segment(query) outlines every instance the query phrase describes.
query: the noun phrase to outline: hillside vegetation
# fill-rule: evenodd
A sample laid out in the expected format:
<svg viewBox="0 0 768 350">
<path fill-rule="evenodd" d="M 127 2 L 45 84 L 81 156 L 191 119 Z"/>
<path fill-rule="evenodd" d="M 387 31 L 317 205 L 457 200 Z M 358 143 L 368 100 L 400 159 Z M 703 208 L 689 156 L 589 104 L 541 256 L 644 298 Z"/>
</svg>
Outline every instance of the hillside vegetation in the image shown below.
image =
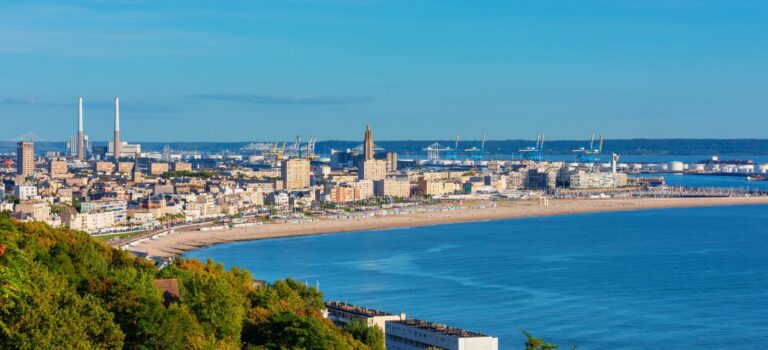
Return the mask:
<svg viewBox="0 0 768 350">
<path fill-rule="evenodd" d="M 376 339 L 372 348 L 355 338 L 352 333 L 338 329 L 322 317 L 322 295 L 316 290 L 289 279 L 265 286 L 257 287 L 248 271 L 236 268 L 225 270 L 222 265 L 211 261 L 181 260 L 159 271 L 149 262 L 91 239 L 87 234 L 59 228 L 54 229 L 41 223 L 23 223 L 12 220 L 5 214 L 0 213 L 0 348 L 5 349 L 342 349 L 368 349 L 381 347 L 381 337 L 356 329 L 354 333 L 368 335 L 359 339 Z M 155 279 L 175 279 L 179 287 L 179 300 L 166 300 L 161 289 L 155 286 Z"/>
</svg>

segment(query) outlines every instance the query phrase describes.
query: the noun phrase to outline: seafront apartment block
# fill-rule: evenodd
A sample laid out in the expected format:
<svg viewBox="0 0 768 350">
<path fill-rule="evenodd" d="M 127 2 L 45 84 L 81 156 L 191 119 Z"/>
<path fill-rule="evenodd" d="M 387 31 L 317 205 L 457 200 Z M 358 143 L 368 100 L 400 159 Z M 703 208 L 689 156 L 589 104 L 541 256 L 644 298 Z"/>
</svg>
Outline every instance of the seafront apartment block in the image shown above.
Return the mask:
<svg viewBox="0 0 768 350">
<path fill-rule="evenodd" d="M 367 326 L 376 325 L 383 331 L 385 331 L 385 321 L 398 321 L 406 318 L 404 313 L 397 315 L 363 307 L 336 301 L 326 301 L 325 305 L 327 313 L 326 317 L 340 327 L 342 327 L 355 320 L 362 320 Z"/>
<path fill-rule="evenodd" d="M 376 325 L 384 331 L 386 350 L 420 350 L 428 348 L 434 348 L 450 350 L 498 350 L 498 338 L 479 333 L 421 320 L 407 319 L 404 312 L 397 315 L 363 307 L 335 301 L 329 301 L 325 302 L 326 310 L 326 317 L 339 327 L 343 327 L 354 320 L 361 320 L 369 326 Z"/>
<path fill-rule="evenodd" d="M 386 322 L 385 338 L 386 350 L 419 350 L 429 348 L 435 348 L 451 350 L 498 350 L 498 338 L 445 325 L 422 320 L 407 319 L 403 320 Z"/>
</svg>

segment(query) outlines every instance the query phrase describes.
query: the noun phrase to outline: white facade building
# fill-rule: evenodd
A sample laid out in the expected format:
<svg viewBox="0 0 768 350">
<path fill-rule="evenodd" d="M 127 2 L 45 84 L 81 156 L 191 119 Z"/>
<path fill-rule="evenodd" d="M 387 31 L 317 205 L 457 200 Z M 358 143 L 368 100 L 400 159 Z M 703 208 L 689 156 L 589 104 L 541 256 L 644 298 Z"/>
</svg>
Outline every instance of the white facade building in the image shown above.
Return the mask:
<svg viewBox="0 0 768 350">
<path fill-rule="evenodd" d="M 36 197 L 38 194 L 38 187 L 31 185 L 14 185 L 14 193 L 21 201 Z"/>
<path fill-rule="evenodd" d="M 273 195 L 273 204 L 278 207 L 286 207 L 288 206 L 290 201 L 290 197 L 287 193 L 283 192 L 281 192 Z"/>
<path fill-rule="evenodd" d="M 14 210 L 14 204 L 10 202 L 8 202 L 0 201 L 0 212 L 6 211 L 10 211 L 13 212 Z"/>
<path fill-rule="evenodd" d="M 399 321 L 405 319 L 405 314 L 396 315 L 376 310 L 335 301 L 325 301 L 326 313 L 326 317 L 339 327 L 342 327 L 355 320 L 360 320 L 368 326 L 376 325 L 384 332 L 386 327 L 385 324 L 388 321 Z"/>
<path fill-rule="evenodd" d="M 63 225 L 72 229 L 91 233 L 100 230 L 114 227 L 118 223 L 116 219 L 116 211 L 77 213 L 74 209 L 68 208 L 62 212 L 61 219 Z"/>
<path fill-rule="evenodd" d="M 116 223 L 122 223 L 127 222 L 127 202 L 120 200 L 104 200 L 100 201 L 96 201 L 86 202 L 81 203 L 81 213 L 86 213 L 107 212 L 114 212 L 115 220 Z"/>
<path fill-rule="evenodd" d="M 410 319 L 412 320 L 392 321 L 386 321 L 385 339 L 387 350 L 420 350 L 432 347 L 450 350 L 498 350 L 498 338 L 460 329 L 426 321 Z"/>
</svg>

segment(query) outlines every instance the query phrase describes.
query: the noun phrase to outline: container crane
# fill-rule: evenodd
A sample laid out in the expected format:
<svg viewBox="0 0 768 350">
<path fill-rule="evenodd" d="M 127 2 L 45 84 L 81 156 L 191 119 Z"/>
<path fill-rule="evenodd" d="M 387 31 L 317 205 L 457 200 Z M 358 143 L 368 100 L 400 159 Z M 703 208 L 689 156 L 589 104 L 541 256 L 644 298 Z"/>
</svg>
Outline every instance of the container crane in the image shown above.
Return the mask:
<svg viewBox="0 0 768 350">
<path fill-rule="evenodd" d="M 589 148 L 582 147 L 573 151 L 578 161 L 586 163 L 595 163 L 600 162 L 602 152 L 603 144 L 603 138 L 601 135 L 599 138 L 598 146 L 599 147 L 595 148 L 595 134 L 593 133 L 591 137 Z"/>
<path fill-rule="evenodd" d="M 518 150 L 521 154 L 523 159 L 533 161 L 542 161 L 544 157 L 543 158 L 543 153 L 544 137 L 546 136 L 542 133 L 537 135 L 536 144 L 532 148 L 531 146 Z"/>
</svg>

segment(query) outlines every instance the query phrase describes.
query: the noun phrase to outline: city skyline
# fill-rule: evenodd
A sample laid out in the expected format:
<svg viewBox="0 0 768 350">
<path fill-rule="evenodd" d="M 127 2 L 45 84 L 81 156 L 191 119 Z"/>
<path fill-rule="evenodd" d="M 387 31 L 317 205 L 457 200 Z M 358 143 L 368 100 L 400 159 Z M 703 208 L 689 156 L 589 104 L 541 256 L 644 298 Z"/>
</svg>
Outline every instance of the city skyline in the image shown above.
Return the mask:
<svg viewBox="0 0 768 350">
<path fill-rule="evenodd" d="M 701 348 L 758 349 L 764 345 L 768 259 L 764 228 L 768 223 L 768 78 L 768 2 L 755 0 L 566 0 L 562 1 L 358 0 L 30 0 L 0 2 L 0 305 L 0 349 L 92 348 L 97 349 L 321 349 L 362 350 L 453 349 L 473 350 L 581 348 L 620 349 Z"/>
<path fill-rule="evenodd" d="M 542 131 L 551 139 L 582 139 L 595 130 L 609 138 L 766 138 L 768 126 L 763 123 L 768 105 L 761 95 L 768 74 L 764 64 L 768 51 L 762 40 L 768 33 L 764 20 L 768 6 L 760 2 L 626 2 L 576 1 L 564 4 L 490 2 L 486 4 L 447 2 L 310 1 L 233 3 L 227 8 L 203 2 L 185 2 L 183 7 L 147 2 L 0 3 L 0 65 L 15 68 L 4 71 L 0 97 L 0 140 L 12 140 L 31 132 L 41 140 L 64 140 L 77 130 L 72 122 L 77 96 L 84 96 L 85 132 L 98 140 L 112 139 L 112 97 L 123 97 L 123 138 L 136 142 L 159 140 L 206 141 L 291 140 L 296 134 L 317 135 L 319 139 L 355 139 L 360 125 L 372 123 L 380 140 L 451 139 L 458 133 L 467 139 L 529 139 Z"/>
</svg>

